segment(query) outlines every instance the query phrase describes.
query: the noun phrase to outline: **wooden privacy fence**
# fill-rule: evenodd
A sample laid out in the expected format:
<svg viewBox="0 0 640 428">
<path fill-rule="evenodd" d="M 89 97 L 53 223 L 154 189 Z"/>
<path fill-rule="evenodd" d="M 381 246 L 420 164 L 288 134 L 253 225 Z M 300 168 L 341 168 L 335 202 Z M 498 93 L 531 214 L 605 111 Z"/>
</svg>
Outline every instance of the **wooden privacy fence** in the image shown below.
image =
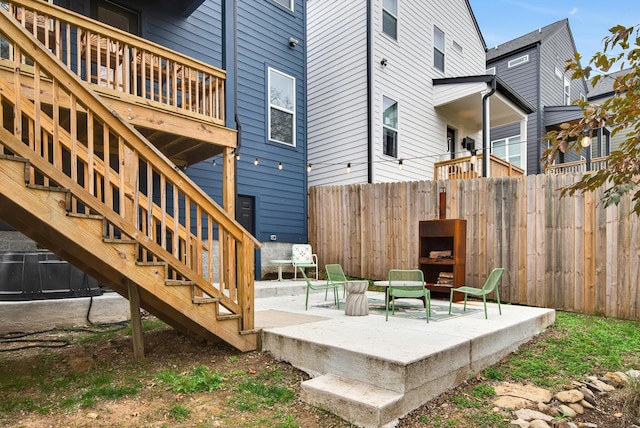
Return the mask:
<svg viewBox="0 0 640 428">
<path fill-rule="evenodd" d="M 501 298 L 512 303 L 627 319 L 640 319 L 640 221 L 631 211 L 630 197 L 623 198 L 620 205 L 606 208 L 599 202 L 604 190 L 561 198 L 558 189 L 579 179 L 581 174 L 550 174 L 533 176 L 462 180 L 407 182 L 319 187 L 312 187 L 309 192 L 309 240 L 318 256 L 320 264 L 341 263 L 347 275 L 373 279 L 385 279 L 390 268 L 418 268 L 418 221 L 439 219 L 439 194 L 446 191 L 446 217 L 467 219 L 466 284 L 480 287 L 493 267 L 506 267 L 500 290 Z"/>
</svg>

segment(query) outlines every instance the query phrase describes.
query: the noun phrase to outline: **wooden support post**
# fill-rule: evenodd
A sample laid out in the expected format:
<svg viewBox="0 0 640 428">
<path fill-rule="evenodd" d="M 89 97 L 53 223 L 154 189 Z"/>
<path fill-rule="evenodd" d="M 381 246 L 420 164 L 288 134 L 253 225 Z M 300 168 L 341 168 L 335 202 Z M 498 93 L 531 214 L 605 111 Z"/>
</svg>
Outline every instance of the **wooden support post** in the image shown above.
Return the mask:
<svg viewBox="0 0 640 428">
<path fill-rule="evenodd" d="M 128 280 L 128 292 L 130 307 L 130 312 L 132 332 L 134 356 L 137 361 L 144 359 L 144 347 L 142 329 L 140 307 L 140 299 L 138 285 Z"/>
<path fill-rule="evenodd" d="M 235 157 L 233 148 L 225 148 L 223 155 L 223 207 L 230 217 L 235 218 L 235 200 L 236 196 L 235 185 Z M 235 246 L 230 236 L 226 233 L 221 233 L 219 237 L 220 249 L 223 255 L 223 260 L 221 276 L 221 284 L 230 290 L 230 297 L 235 297 L 236 280 L 235 271 L 236 261 Z"/>
</svg>

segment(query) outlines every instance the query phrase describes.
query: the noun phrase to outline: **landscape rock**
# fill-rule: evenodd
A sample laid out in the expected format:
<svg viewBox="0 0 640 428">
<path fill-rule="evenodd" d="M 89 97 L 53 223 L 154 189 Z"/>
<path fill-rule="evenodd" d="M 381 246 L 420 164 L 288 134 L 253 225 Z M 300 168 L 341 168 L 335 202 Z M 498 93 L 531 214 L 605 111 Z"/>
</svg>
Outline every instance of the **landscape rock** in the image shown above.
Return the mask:
<svg viewBox="0 0 640 428">
<path fill-rule="evenodd" d="M 617 387 L 621 386 L 624 382 L 623 378 L 617 373 L 609 372 L 607 372 L 604 376 L 605 379 L 608 379 L 612 381 L 614 386 L 618 386 Z"/>
<path fill-rule="evenodd" d="M 564 403 L 575 403 L 584 400 L 584 394 L 575 388 L 571 390 L 563 391 L 558 392 L 555 396 L 556 399 Z"/>
<path fill-rule="evenodd" d="M 546 422 L 542 420 L 537 419 L 532 421 L 531 421 L 529 425 L 529 428 L 551 428 L 549 424 Z"/>
<path fill-rule="evenodd" d="M 595 409 L 595 406 L 589 402 L 585 400 L 583 400 L 578 403 L 579 404 L 584 408 L 591 409 Z"/>
<path fill-rule="evenodd" d="M 534 404 L 532 401 L 523 398 L 510 396 L 500 396 L 492 403 L 496 406 L 503 409 L 507 408 L 518 409 L 528 407 Z"/>
<path fill-rule="evenodd" d="M 518 418 L 526 421 L 541 420 L 548 422 L 551 422 L 553 419 L 553 417 L 535 410 L 527 409 L 521 409 L 514 412 Z"/>
<path fill-rule="evenodd" d="M 578 427 L 575 423 L 564 420 L 557 420 L 559 421 L 555 421 L 553 425 L 554 428 L 578 428 Z"/>
<path fill-rule="evenodd" d="M 529 428 L 530 423 L 527 421 L 522 420 L 518 419 L 519 420 L 512 420 L 509 425 L 509 428 Z"/>
<path fill-rule="evenodd" d="M 579 391 L 583 393 L 584 397 L 584 400 L 587 401 L 594 406 L 596 405 L 596 400 L 595 396 L 592 391 L 588 388 L 583 386 L 584 387 L 579 388 Z"/>
<path fill-rule="evenodd" d="M 578 415 L 577 414 L 573 409 L 564 404 L 561 404 L 558 408 L 561 413 L 561 414 L 565 415 L 570 418 L 573 418 Z"/>
<path fill-rule="evenodd" d="M 584 407 L 578 403 L 568 403 L 567 405 L 576 412 L 576 413 L 581 415 L 584 414 Z"/>
<path fill-rule="evenodd" d="M 535 403 L 538 402 L 548 403 L 552 400 L 552 395 L 548 390 L 530 385 L 523 385 L 506 382 L 502 382 L 493 387 L 498 396 L 510 396 L 523 398 Z"/>
<path fill-rule="evenodd" d="M 603 391 L 607 392 L 611 392 L 615 390 L 615 387 L 601 380 L 594 376 L 590 376 L 589 379 L 590 383 L 595 385 L 601 389 Z"/>
<path fill-rule="evenodd" d="M 594 423 L 579 423 L 578 426 L 578 428 L 598 428 L 598 425 Z"/>
</svg>

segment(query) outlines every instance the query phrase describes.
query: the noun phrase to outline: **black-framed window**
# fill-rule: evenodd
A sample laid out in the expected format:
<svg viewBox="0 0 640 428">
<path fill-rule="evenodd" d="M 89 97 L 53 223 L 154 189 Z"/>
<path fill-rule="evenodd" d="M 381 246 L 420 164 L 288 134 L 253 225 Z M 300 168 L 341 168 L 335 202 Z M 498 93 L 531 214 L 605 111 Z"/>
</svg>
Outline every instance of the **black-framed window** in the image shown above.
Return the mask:
<svg viewBox="0 0 640 428">
<path fill-rule="evenodd" d="M 445 68 L 445 33 L 440 29 L 436 26 L 434 26 L 434 67 L 443 72 Z"/>
<path fill-rule="evenodd" d="M 398 103 L 394 100 L 383 95 L 383 118 L 382 122 L 383 128 L 383 154 L 389 156 L 396 158 L 398 157 Z"/>
</svg>

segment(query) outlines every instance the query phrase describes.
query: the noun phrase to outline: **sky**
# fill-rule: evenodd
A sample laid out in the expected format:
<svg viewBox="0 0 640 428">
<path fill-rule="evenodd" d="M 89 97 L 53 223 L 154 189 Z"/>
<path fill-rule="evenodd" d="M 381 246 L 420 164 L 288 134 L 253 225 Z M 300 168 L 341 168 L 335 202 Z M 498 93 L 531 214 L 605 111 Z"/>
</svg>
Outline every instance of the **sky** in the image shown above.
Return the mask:
<svg viewBox="0 0 640 428">
<path fill-rule="evenodd" d="M 608 29 L 619 24 L 626 26 L 640 25 L 640 0 L 635 0 L 535 0 L 469 0 L 488 49 L 568 17 L 570 26 L 578 52 L 582 55 L 581 65 L 585 66 L 594 54 L 602 51 L 603 46 L 602 39 L 609 34 Z"/>
</svg>

